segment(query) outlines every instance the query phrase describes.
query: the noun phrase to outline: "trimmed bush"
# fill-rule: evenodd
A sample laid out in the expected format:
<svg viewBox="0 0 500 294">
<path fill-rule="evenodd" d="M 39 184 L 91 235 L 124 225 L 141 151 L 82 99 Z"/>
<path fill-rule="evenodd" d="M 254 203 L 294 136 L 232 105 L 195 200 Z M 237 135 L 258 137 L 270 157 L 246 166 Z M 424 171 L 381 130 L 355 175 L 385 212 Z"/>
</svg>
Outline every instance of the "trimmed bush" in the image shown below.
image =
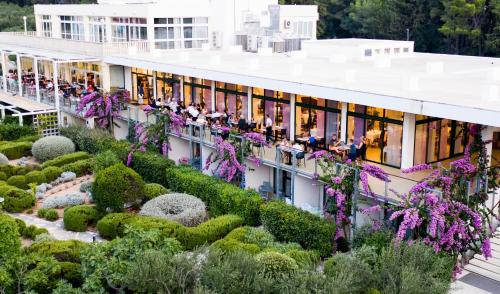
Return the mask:
<svg viewBox="0 0 500 294">
<path fill-rule="evenodd" d="M 196 226 L 203 222 L 207 217 L 205 204 L 199 199 L 193 196 L 185 194 L 175 193 L 159 196 L 149 201 L 141 208 L 140 215 L 157 217 L 167 219 L 178 222 L 186 226 Z"/>
<path fill-rule="evenodd" d="M 92 197 L 97 206 L 100 211 L 106 211 L 108 208 L 115 212 L 123 212 L 124 204 L 129 203 L 137 203 L 137 201 L 144 198 L 144 183 L 140 176 L 136 172 L 120 163 L 105 169 L 97 174 L 92 191 Z"/>
<path fill-rule="evenodd" d="M 6 173 L 1 171 L 0 172 L 0 181 L 6 181 L 8 178 Z"/>
<path fill-rule="evenodd" d="M 49 255 L 54 257 L 57 261 L 62 262 L 74 262 L 78 263 L 81 261 L 80 257 L 81 251 L 89 246 L 89 245 L 81 241 L 73 240 L 69 240 L 63 241 L 51 240 L 53 241 L 48 241 L 36 243 L 31 246 L 27 248 L 27 252 L 36 253 L 43 255 Z"/>
<path fill-rule="evenodd" d="M 66 230 L 77 232 L 85 232 L 88 226 L 96 222 L 99 214 L 97 210 L 94 206 L 86 205 L 79 205 L 66 209 L 64 213 L 64 226 Z"/>
<path fill-rule="evenodd" d="M 73 142 L 68 138 L 61 136 L 49 136 L 38 140 L 33 144 L 32 149 L 32 153 L 35 158 L 41 162 L 47 161 L 63 155 L 75 152 L 75 146 Z"/>
<path fill-rule="evenodd" d="M 97 222 L 97 229 L 100 235 L 103 237 L 112 239 L 119 236 L 123 236 L 123 232 L 125 225 L 129 224 L 130 220 L 136 216 L 130 213 L 112 213 L 107 215 Z"/>
<path fill-rule="evenodd" d="M 32 143 L 30 142 L 10 142 L 0 146 L 0 153 L 2 153 L 6 156 L 11 160 L 16 159 L 18 159 L 22 157 L 31 155 Z"/>
<path fill-rule="evenodd" d="M 42 208 L 37 211 L 37 216 L 41 218 L 45 218 L 46 213 L 50 210 L 48 209 Z"/>
<path fill-rule="evenodd" d="M 26 184 L 34 183 L 38 185 L 42 184 L 47 182 L 47 180 L 44 173 L 41 171 L 31 171 L 25 175 Z"/>
<path fill-rule="evenodd" d="M 74 152 L 76 153 L 72 153 L 59 156 L 53 159 L 47 161 L 42 164 L 42 168 L 53 166 L 61 167 L 61 166 L 81 160 L 87 159 L 91 157 L 87 152 Z"/>
<path fill-rule="evenodd" d="M 186 249 L 190 250 L 205 244 L 210 244 L 216 241 L 225 237 L 229 233 L 236 228 L 243 224 L 243 219 L 236 215 L 224 215 L 207 221 L 201 224 L 196 227 L 187 228 L 186 232 L 185 239 L 179 240 L 184 245 Z"/>
<path fill-rule="evenodd" d="M 1 196 L 4 197 L 3 209 L 6 211 L 15 213 L 17 212 L 21 212 L 34 206 L 36 200 L 34 195 L 23 190 L 18 188 L 6 185 L 1 187 L 6 189 L 4 194 L 2 190 Z"/>
<path fill-rule="evenodd" d="M 49 221 L 57 221 L 55 220 L 59 219 L 59 215 L 57 211 L 58 210 L 53 209 L 49 209 L 45 214 L 45 219 Z"/>
<path fill-rule="evenodd" d="M 7 165 L 9 164 L 9 159 L 2 153 L 0 153 L 0 164 Z"/>
<path fill-rule="evenodd" d="M 288 256 L 277 252 L 263 252 L 258 254 L 255 258 L 258 263 L 262 265 L 265 275 L 272 278 L 288 278 L 294 274 L 299 268 L 295 260 Z"/>
<path fill-rule="evenodd" d="M 29 136 L 24 136 L 19 138 L 15 140 L 12 141 L 14 142 L 29 142 L 33 143 L 41 138 L 40 137 L 39 135 L 27 135 Z"/>
<path fill-rule="evenodd" d="M 320 256 L 319 255 L 316 251 L 304 250 L 292 249 L 284 254 L 294 259 L 299 266 L 299 267 L 304 268 L 312 268 L 316 266 L 320 260 Z"/>
<path fill-rule="evenodd" d="M 18 225 L 15 219 L 5 214 L 0 214 L 0 263 L 16 253 L 20 250 L 21 243 L 20 242 L 20 234 L 18 229 Z"/>
<path fill-rule="evenodd" d="M 13 175 L 12 172 L 12 166 L 3 164 L 0 164 L 0 171 L 6 174 L 7 178 L 8 178 Z"/>
<path fill-rule="evenodd" d="M 189 194 L 199 198 L 205 202 L 209 209 L 210 216 L 214 217 L 226 214 L 235 214 L 241 216 L 244 220 L 246 224 L 254 226 L 260 224 L 260 207 L 263 201 L 260 195 L 256 192 L 252 190 L 243 190 L 233 185 L 204 174 L 190 167 L 181 166 L 183 167 L 171 167 L 166 170 L 167 187 L 174 191 Z"/>
<path fill-rule="evenodd" d="M 323 256 L 329 256 L 332 252 L 332 244 L 331 240 L 335 230 L 335 226 L 327 221 L 310 213 L 280 201 L 273 201 L 262 206 L 262 213 L 261 217 L 263 226 L 280 241 L 285 242 L 298 242 L 303 248 L 318 251 Z"/>
<path fill-rule="evenodd" d="M 63 172 L 63 170 L 59 167 L 48 167 L 42 170 L 47 182 L 51 182 L 57 179 Z"/>
<path fill-rule="evenodd" d="M 64 165 L 60 168 L 64 171 L 68 171 L 73 172 L 79 177 L 90 174 L 92 174 L 92 168 L 94 164 L 94 158 L 89 158 L 87 159 L 78 161 Z"/>
<path fill-rule="evenodd" d="M 26 238 L 33 240 L 35 240 L 36 237 L 42 234 L 48 234 L 48 230 L 44 228 L 39 228 L 33 225 L 31 225 L 26 227 L 22 234 L 23 237 Z"/>
<path fill-rule="evenodd" d="M 145 200 L 151 200 L 159 196 L 167 194 L 170 191 L 164 187 L 160 184 L 154 183 L 147 183 L 144 188 L 145 190 Z"/>
<path fill-rule="evenodd" d="M 165 170 L 175 165 L 174 161 L 171 160 L 164 157 L 159 154 L 151 152 L 135 152 L 130 167 L 136 171 L 146 182 L 157 183 L 166 186 Z"/>
<path fill-rule="evenodd" d="M 121 161 L 118 157 L 113 151 L 109 150 L 106 151 L 98 154 L 95 158 L 93 169 L 93 171 L 95 174 L 102 170 L 114 165 L 120 163 Z"/>
<path fill-rule="evenodd" d="M 57 208 L 63 208 L 70 207 L 78 205 L 85 203 L 85 199 L 84 195 L 78 193 L 74 193 L 72 194 L 62 195 L 49 197 L 45 198 L 43 204 L 42 203 L 42 208 L 48 209 Z"/>
<path fill-rule="evenodd" d="M 223 252 L 230 253 L 235 253 L 243 251 L 248 253 L 251 254 L 256 254 L 260 252 L 261 250 L 258 245 L 245 243 L 232 238 L 226 238 L 217 241 L 212 244 L 213 247 L 223 251 Z"/>
<path fill-rule="evenodd" d="M 18 139 L 22 137 L 34 135 L 35 133 L 34 129 L 30 126 L 20 126 L 17 122 L 15 123 L 4 123 L 0 124 L 0 141 L 13 141 Z"/>
</svg>

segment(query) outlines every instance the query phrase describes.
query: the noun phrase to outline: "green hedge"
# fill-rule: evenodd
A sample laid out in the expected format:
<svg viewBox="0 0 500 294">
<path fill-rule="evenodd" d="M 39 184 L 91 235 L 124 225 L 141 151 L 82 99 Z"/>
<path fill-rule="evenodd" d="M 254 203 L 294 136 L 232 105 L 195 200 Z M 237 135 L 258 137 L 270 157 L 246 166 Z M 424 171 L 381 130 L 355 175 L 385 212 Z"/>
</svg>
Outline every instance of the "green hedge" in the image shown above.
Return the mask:
<svg viewBox="0 0 500 294">
<path fill-rule="evenodd" d="M 73 172 L 79 177 L 90 174 L 92 174 L 92 169 L 94 165 L 94 158 L 90 158 L 82 160 L 81 160 L 71 163 L 63 165 L 61 168 L 64 172 L 68 171 Z"/>
<path fill-rule="evenodd" d="M 145 201 L 148 201 L 157 197 L 163 195 L 167 194 L 169 192 L 168 189 L 167 189 L 160 184 L 154 183 L 149 183 L 144 185 L 146 186 L 144 187 L 145 191 Z"/>
<path fill-rule="evenodd" d="M 203 223 L 196 227 L 186 227 L 176 222 L 155 217 L 151 217 L 136 215 L 128 213 L 112 213 L 99 220 L 97 227 L 98 231 L 102 237 L 108 238 L 112 238 L 124 236 L 124 231 L 127 226 L 144 229 L 160 229 L 164 235 L 178 239 L 185 249 L 192 249 L 205 244 L 209 244 L 223 238 L 234 229 L 242 225 L 243 221 L 241 217 L 234 215 L 226 215 L 215 218 Z"/>
<path fill-rule="evenodd" d="M 21 138 L 22 137 L 35 135 L 35 133 L 34 129 L 30 126 L 19 126 L 16 121 L 16 124 L 0 124 L 0 141 L 13 141 Z"/>
<path fill-rule="evenodd" d="M 66 230 L 77 232 L 85 232 L 88 226 L 95 223 L 97 221 L 99 214 L 97 210 L 94 206 L 86 205 L 81 205 L 77 206 L 71 207 L 64 211 L 64 226 Z"/>
<path fill-rule="evenodd" d="M 44 168 L 52 166 L 60 167 L 64 165 L 83 160 L 90 158 L 91 156 L 86 152 L 80 151 L 82 152 L 77 152 L 63 155 L 47 161 L 42 164 L 42 168 Z"/>
<path fill-rule="evenodd" d="M 41 171 L 31 171 L 25 175 L 25 179 L 27 184 L 34 183 L 38 185 L 43 183 L 47 182 L 47 180 L 45 174 Z"/>
<path fill-rule="evenodd" d="M 175 162 L 160 155 L 156 153 L 150 152 L 135 152 L 130 166 L 133 169 L 147 182 L 156 183 L 166 186 L 165 170 L 175 165 Z"/>
<path fill-rule="evenodd" d="M 27 247 L 27 252 L 34 253 L 38 253 L 45 256 L 49 255 L 54 257 L 57 261 L 62 262 L 81 262 L 80 257 L 81 251 L 89 246 L 89 245 L 81 241 L 74 240 L 58 241 L 54 240 L 52 241 L 46 241 L 32 244 L 30 247 Z"/>
<path fill-rule="evenodd" d="M 29 187 L 26 181 L 26 177 L 23 175 L 14 175 L 16 176 L 12 176 L 7 180 L 7 184 L 14 187 L 25 190 L 29 188 Z"/>
<path fill-rule="evenodd" d="M 332 240 L 335 230 L 335 226 L 331 223 L 319 217 L 288 204 L 281 201 L 272 201 L 262 206 L 261 215 L 262 223 L 266 229 L 276 237 L 278 241 L 287 242 L 298 242 L 303 248 L 318 251 L 323 256 L 331 255 L 332 251 Z"/>
<path fill-rule="evenodd" d="M 4 144 L 0 145 L 0 153 L 2 153 L 6 156 L 11 160 L 16 159 L 18 159 L 25 156 L 30 156 L 31 154 L 31 150 L 33 143 L 29 142 L 11 142 Z"/>
<path fill-rule="evenodd" d="M 42 170 L 42 172 L 46 179 L 46 181 L 50 183 L 51 182 L 57 179 L 63 172 L 63 170 L 59 167 L 48 167 Z"/>
<path fill-rule="evenodd" d="M 243 190 L 231 184 L 207 175 L 205 175 L 192 168 L 183 166 L 171 167 L 166 170 L 167 187 L 174 191 L 182 193 L 186 193 L 197 197 L 204 201 L 208 206 L 210 215 L 214 217 L 226 214 L 233 214 L 241 216 L 246 224 L 255 226 L 260 224 L 260 207 L 263 201 L 260 195 L 253 190 Z"/>
</svg>

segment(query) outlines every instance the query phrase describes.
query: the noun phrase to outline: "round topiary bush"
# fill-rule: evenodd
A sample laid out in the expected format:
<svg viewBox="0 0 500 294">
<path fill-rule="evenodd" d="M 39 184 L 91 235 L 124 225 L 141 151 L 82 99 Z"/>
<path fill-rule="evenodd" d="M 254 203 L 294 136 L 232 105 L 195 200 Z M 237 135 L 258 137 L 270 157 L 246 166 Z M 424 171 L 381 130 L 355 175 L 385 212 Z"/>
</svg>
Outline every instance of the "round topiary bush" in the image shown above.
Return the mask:
<svg viewBox="0 0 500 294">
<path fill-rule="evenodd" d="M 97 206 L 100 211 L 110 210 L 114 212 L 119 212 L 124 210 L 124 204 L 129 203 L 136 204 L 140 200 L 144 199 L 144 187 L 145 185 L 141 177 L 133 170 L 120 163 L 107 168 L 99 172 L 96 177 L 92 189 L 92 197 Z"/>
<path fill-rule="evenodd" d="M 21 175 L 11 176 L 7 181 L 7 184 L 21 189 L 28 189 L 29 187 L 27 183 L 26 184 L 26 180 L 25 176 Z"/>
<path fill-rule="evenodd" d="M 20 250 L 21 243 L 20 242 L 20 234 L 18 230 L 18 225 L 15 220 L 15 219 L 5 214 L 0 214 L 0 263 L 6 259 Z"/>
<path fill-rule="evenodd" d="M 43 173 L 45 177 L 47 182 L 51 182 L 57 179 L 63 172 L 62 168 L 53 166 L 52 167 L 48 167 L 42 170 L 42 174 Z"/>
<path fill-rule="evenodd" d="M 274 278 L 288 278 L 292 275 L 297 271 L 299 267 L 294 259 L 284 254 L 270 251 L 266 252 L 262 252 L 255 257 L 256 261 L 262 265 L 264 273 L 268 276 Z"/>
<path fill-rule="evenodd" d="M 34 206 L 36 200 L 34 195 L 23 190 L 18 188 L 6 186 L 6 191 L 1 194 L 4 198 L 3 209 L 9 212 L 21 212 Z"/>
<path fill-rule="evenodd" d="M 0 164 L 3 164 L 8 165 L 9 163 L 9 159 L 2 153 L 0 153 Z"/>
<path fill-rule="evenodd" d="M 40 161 L 44 162 L 48 160 L 53 159 L 59 156 L 75 152 L 75 146 L 73 142 L 68 138 L 61 136 L 49 136 L 38 140 L 33 144 L 32 149 L 32 153 L 35 158 Z"/>
<path fill-rule="evenodd" d="M 64 226 L 66 230 L 77 232 L 84 232 L 87 230 L 87 226 L 94 224 L 97 220 L 99 214 L 97 210 L 94 206 L 86 205 L 79 205 L 66 209 L 64 213 Z"/>
<path fill-rule="evenodd" d="M 187 226 L 196 226 L 202 223 L 207 217 L 205 204 L 199 199 L 191 195 L 178 193 L 171 193 L 173 194 L 168 194 L 157 197 L 147 202 L 142 208 L 139 214 L 146 216 L 151 216 L 163 218 L 175 221 Z"/>
<path fill-rule="evenodd" d="M 149 183 L 145 185 L 145 199 L 147 200 L 151 200 L 159 196 L 164 195 L 168 193 L 168 189 L 161 185 L 156 183 Z"/>
<path fill-rule="evenodd" d="M 49 221 L 55 221 L 60 218 L 59 217 L 57 210 L 53 209 L 50 209 L 46 211 L 45 215 L 45 219 Z"/>
<path fill-rule="evenodd" d="M 46 182 L 47 181 L 45 176 L 43 172 L 41 171 L 31 171 L 25 175 L 26 182 L 27 184 L 32 183 L 34 183 L 38 185 Z"/>
</svg>

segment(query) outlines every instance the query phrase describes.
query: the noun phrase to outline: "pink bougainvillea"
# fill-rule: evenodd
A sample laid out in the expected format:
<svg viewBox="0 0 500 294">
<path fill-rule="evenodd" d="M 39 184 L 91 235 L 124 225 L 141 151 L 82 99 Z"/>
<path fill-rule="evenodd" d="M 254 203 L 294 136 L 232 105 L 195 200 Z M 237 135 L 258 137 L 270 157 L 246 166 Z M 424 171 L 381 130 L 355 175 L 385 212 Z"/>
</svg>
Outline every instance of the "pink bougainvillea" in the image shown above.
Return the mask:
<svg viewBox="0 0 500 294">
<path fill-rule="evenodd" d="M 228 182 L 233 181 L 237 175 L 242 175 L 246 168 L 237 158 L 237 150 L 230 142 L 225 140 L 218 136 L 215 139 L 215 152 L 209 155 L 206 161 L 205 166 L 206 171 L 215 163 L 216 165 L 213 171 L 220 177 L 224 179 Z"/>
<path fill-rule="evenodd" d="M 129 101 L 129 95 L 128 91 L 120 91 L 113 93 L 106 93 L 103 95 L 97 91 L 93 92 L 84 96 L 76 108 L 77 113 L 81 114 L 82 112 L 85 118 L 95 117 L 98 125 L 103 129 L 111 128 L 113 124 L 113 120 L 119 116 L 121 109 L 121 105 Z"/>
</svg>

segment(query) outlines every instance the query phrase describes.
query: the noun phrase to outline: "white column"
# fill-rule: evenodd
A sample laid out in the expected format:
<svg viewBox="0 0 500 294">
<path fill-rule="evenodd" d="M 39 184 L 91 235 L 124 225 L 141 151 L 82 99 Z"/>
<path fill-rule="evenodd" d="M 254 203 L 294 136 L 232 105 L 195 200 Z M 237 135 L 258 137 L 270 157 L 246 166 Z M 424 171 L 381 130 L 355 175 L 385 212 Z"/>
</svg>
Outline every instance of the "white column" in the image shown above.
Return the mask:
<svg viewBox="0 0 500 294">
<path fill-rule="evenodd" d="M 252 87 L 248 87 L 248 91 L 247 108 L 247 121 L 251 121 L 252 115 Z"/>
<path fill-rule="evenodd" d="M 112 41 L 112 23 L 111 25 L 112 18 L 110 17 L 106 17 L 105 20 L 105 26 L 106 36 L 105 34 L 106 39 L 105 41 L 109 43 L 113 42 Z"/>
<path fill-rule="evenodd" d="M 181 76 L 180 85 L 180 100 L 184 102 L 184 76 Z"/>
<path fill-rule="evenodd" d="M 90 42 L 91 38 L 90 37 L 90 26 L 89 17 L 85 16 L 83 16 L 84 35 L 84 41 Z"/>
<path fill-rule="evenodd" d="M 341 105 L 341 117 L 340 140 L 346 143 L 348 142 L 347 137 L 347 120 L 348 104 L 344 102 L 342 102 Z"/>
<path fill-rule="evenodd" d="M 494 129 L 496 128 L 489 126 L 485 126 L 485 127 L 481 132 L 483 142 L 484 141 L 489 141 L 492 143 L 486 144 L 485 149 L 486 147 L 486 156 L 488 160 L 488 167 L 492 166 L 491 165 L 492 157 L 493 143 L 493 137 Z"/>
<path fill-rule="evenodd" d="M 415 114 L 409 113 L 404 113 L 402 141 L 401 164 L 401 169 L 412 167 L 414 164 L 415 142 L 415 123 L 416 121 Z"/>
<path fill-rule="evenodd" d="M 18 75 L 18 87 L 19 91 L 18 95 L 21 96 L 22 96 L 22 76 L 21 59 L 19 53 L 16 54 L 16 59 Z"/>
<path fill-rule="evenodd" d="M 215 112 L 216 112 L 216 102 L 215 83 L 217 82 L 213 81 L 211 83 L 211 101 L 212 111 Z"/>
<path fill-rule="evenodd" d="M 295 141 L 295 125 L 296 107 L 295 108 L 296 100 L 296 96 L 295 94 L 291 94 L 290 97 L 290 123 L 289 121 L 290 129 L 290 141 Z"/>
<path fill-rule="evenodd" d="M 111 77 L 110 68 L 109 64 L 105 63 L 101 63 L 101 78 L 102 88 L 104 92 L 108 92 L 111 91 Z"/>
<path fill-rule="evenodd" d="M 62 126 L 61 117 L 60 107 L 59 94 L 58 69 L 58 65 L 54 60 L 53 63 L 53 79 L 54 89 L 55 105 L 57 112 L 58 120 L 58 124 Z"/>
<path fill-rule="evenodd" d="M 40 102 L 40 88 L 39 81 L 38 62 L 38 58 L 34 57 L 33 60 L 33 68 L 34 72 L 36 96 L 36 101 L 39 102 Z"/>
<path fill-rule="evenodd" d="M 152 71 L 153 77 L 153 94 L 154 100 L 156 103 L 157 99 L 157 95 L 156 74 L 157 72 L 156 71 Z"/>
<path fill-rule="evenodd" d="M 7 92 L 7 78 L 8 70 L 6 66 L 5 56 L 5 52 L 3 51 L 0 52 L 1 58 L 1 64 L 3 72 L 2 82 L 3 84 L 3 88 L 4 92 Z"/>
</svg>

